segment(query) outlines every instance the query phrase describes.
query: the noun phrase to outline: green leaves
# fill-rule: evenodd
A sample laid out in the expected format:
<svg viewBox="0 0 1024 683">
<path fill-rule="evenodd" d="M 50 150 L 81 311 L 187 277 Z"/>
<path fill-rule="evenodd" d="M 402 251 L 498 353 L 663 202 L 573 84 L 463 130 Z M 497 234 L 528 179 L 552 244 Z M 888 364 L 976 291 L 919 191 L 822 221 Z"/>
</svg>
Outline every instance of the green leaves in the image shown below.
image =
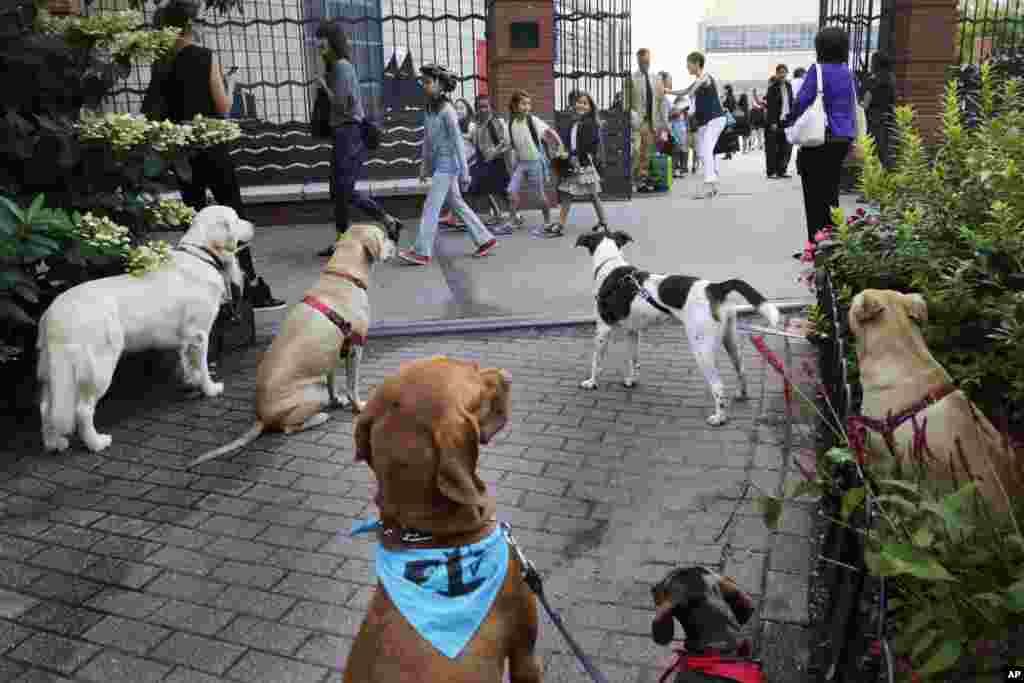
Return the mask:
<svg viewBox="0 0 1024 683">
<path fill-rule="evenodd" d="M 756 506 L 763 516 L 767 528 L 774 530 L 778 528 L 781 518 L 783 507 L 783 499 L 772 496 L 761 496 L 756 499 Z"/>
<path fill-rule="evenodd" d="M 935 557 L 923 549 L 907 543 L 885 543 L 879 554 L 877 569 L 877 574 L 881 576 L 893 576 L 908 575 L 923 579 L 934 581 L 957 581 L 956 577 L 949 573 Z"/>
<path fill-rule="evenodd" d="M 963 643 L 959 640 L 954 640 L 950 639 L 942 642 L 938 649 L 919 671 L 920 674 L 929 675 L 949 670 L 957 663 L 963 651 Z"/>
</svg>

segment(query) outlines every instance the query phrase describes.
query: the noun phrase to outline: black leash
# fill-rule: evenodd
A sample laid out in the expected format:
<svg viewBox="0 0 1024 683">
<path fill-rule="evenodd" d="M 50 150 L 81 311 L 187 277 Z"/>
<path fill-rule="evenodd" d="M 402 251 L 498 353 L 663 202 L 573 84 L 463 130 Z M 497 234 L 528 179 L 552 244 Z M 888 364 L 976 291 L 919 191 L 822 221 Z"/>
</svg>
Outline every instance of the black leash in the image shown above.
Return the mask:
<svg viewBox="0 0 1024 683">
<path fill-rule="evenodd" d="M 578 660 L 595 683 L 609 683 L 608 679 L 597 669 L 565 627 L 560 616 L 549 604 L 543 591 L 542 579 L 535 567 L 526 557 L 511 533 L 510 525 L 502 521 L 501 526 L 510 546 L 516 553 L 517 557 L 524 572 L 524 581 L 537 596 L 549 617 L 563 636 Z"/>
</svg>

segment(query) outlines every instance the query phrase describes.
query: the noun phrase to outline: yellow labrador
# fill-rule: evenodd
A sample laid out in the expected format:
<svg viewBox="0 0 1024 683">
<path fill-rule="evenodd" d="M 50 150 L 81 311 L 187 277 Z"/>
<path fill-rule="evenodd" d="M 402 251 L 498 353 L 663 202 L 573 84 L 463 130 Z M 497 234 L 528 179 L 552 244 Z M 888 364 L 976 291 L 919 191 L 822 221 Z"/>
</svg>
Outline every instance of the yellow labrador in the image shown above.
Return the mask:
<svg viewBox="0 0 1024 683">
<path fill-rule="evenodd" d="M 41 387 L 40 406 L 44 447 L 48 450 L 65 451 L 75 427 L 87 447 L 96 453 L 110 446 L 111 436 L 97 432 L 93 421 L 96 404 L 107 393 L 121 353 L 152 349 L 178 349 L 186 384 L 198 386 L 206 397 L 222 394 L 224 384 L 211 380 L 207 362 L 209 335 L 222 301 L 229 297 L 230 283 L 242 286 L 242 275 L 235 255 L 240 244 L 253 239 L 253 225 L 227 206 L 211 206 L 200 211 L 174 251 L 172 264 L 142 276 L 122 275 L 93 280 L 67 290 L 54 300 L 40 321 L 37 345 L 39 352 L 38 375 Z"/>
<path fill-rule="evenodd" d="M 364 406 L 358 395 L 359 367 L 370 321 L 370 307 L 366 287 L 374 264 L 391 258 L 396 250 L 397 228 L 389 232 L 374 224 L 355 224 L 337 241 L 334 253 L 315 285 L 306 292 L 302 301 L 291 307 L 279 333 L 262 359 L 257 372 L 256 406 L 257 418 L 252 427 L 238 439 L 198 457 L 189 466 L 193 466 L 236 450 L 252 442 L 265 431 L 280 431 L 288 434 L 321 425 L 330 418 L 324 409 L 336 405 L 349 405 L 357 414 Z M 343 359 L 346 367 L 347 380 L 344 392 L 345 400 L 339 400 L 335 383 L 336 370 Z"/>
<path fill-rule="evenodd" d="M 896 291 L 867 289 L 854 298 L 848 316 L 850 328 L 856 338 L 863 396 L 862 414 L 881 420 L 889 414 L 904 421 L 894 434 L 897 456 L 904 458 L 910 456 L 913 436 L 912 413 L 919 422 L 927 418 L 926 439 L 938 462 L 926 462 L 938 481 L 952 478 L 951 465 L 955 466 L 961 481 L 965 478 L 955 444 L 959 438 L 967 464 L 978 481 L 978 489 L 997 511 L 1007 511 L 1007 499 L 996 480 L 997 475 L 1011 498 L 1021 491 L 1021 466 L 1012 450 L 1003 445 L 1001 436 L 989 421 L 953 383 L 949 373 L 933 358 L 918 327 L 927 321 L 927 304 L 919 294 L 904 294 Z M 876 454 L 889 452 L 883 440 L 868 430 L 867 450 Z"/>
</svg>

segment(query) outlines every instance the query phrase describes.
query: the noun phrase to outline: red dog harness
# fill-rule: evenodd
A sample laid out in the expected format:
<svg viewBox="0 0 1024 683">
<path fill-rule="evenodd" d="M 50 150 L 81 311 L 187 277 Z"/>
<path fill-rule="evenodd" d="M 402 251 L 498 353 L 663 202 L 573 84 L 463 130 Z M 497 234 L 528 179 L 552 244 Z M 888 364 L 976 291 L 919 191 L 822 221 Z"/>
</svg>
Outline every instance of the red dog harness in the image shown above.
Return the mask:
<svg viewBox="0 0 1024 683">
<path fill-rule="evenodd" d="M 367 338 L 354 330 L 351 324 L 327 305 L 312 295 L 306 295 L 302 301 L 325 316 L 339 329 L 345 340 L 341 351 L 343 355 L 347 354 L 350 345 L 364 346 Z M 365 291 L 367 286 L 362 280 L 348 273 L 331 270 L 324 270 L 323 274 L 341 278 L 346 280 Z"/>
<path fill-rule="evenodd" d="M 734 681 L 738 683 L 768 683 L 760 663 L 739 657 L 735 657 L 720 655 L 711 649 L 700 655 L 692 655 L 681 649 L 677 649 L 674 664 L 659 678 L 659 683 L 664 683 L 670 674 L 674 672 L 690 671 L 716 677 L 714 680 L 721 680 Z"/>
</svg>

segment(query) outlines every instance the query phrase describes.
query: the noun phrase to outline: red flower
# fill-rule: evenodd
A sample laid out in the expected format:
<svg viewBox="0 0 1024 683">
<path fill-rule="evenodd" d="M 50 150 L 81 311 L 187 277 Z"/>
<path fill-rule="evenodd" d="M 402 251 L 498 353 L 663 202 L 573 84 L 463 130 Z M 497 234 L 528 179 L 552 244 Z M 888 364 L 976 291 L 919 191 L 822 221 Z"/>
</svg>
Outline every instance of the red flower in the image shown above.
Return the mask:
<svg viewBox="0 0 1024 683">
<path fill-rule="evenodd" d="M 855 211 L 857 215 L 862 217 L 866 215 L 866 212 L 864 208 L 859 208 Z"/>
<path fill-rule="evenodd" d="M 910 672 L 912 668 L 911 661 L 906 657 L 900 657 L 896 659 L 895 666 L 897 673 L 906 673 Z"/>
<path fill-rule="evenodd" d="M 979 640 L 975 642 L 975 651 L 976 655 L 982 657 L 996 655 L 996 645 L 994 641 L 990 640 Z"/>
<path fill-rule="evenodd" d="M 796 459 L 797 466 L 800 470 L 803 477 L 808 481 L 814 481 L 817 477 L 816 459 L 817 457 L 813 450 L 805 449 L 799 453 Z"/>
<path fill-rule="evenodd" d="M 815 243 L 831 239 L 831 233 L 828 229 L 824 229 L 818 231 L 814 236 Z"/>
<path fill-rule="evenodd" d="M 871 657 L 880 657 L 882 653 L 881 641 L 875 640 L 870 643 L 869 649 L 869 653 Z"/>
</svg>

